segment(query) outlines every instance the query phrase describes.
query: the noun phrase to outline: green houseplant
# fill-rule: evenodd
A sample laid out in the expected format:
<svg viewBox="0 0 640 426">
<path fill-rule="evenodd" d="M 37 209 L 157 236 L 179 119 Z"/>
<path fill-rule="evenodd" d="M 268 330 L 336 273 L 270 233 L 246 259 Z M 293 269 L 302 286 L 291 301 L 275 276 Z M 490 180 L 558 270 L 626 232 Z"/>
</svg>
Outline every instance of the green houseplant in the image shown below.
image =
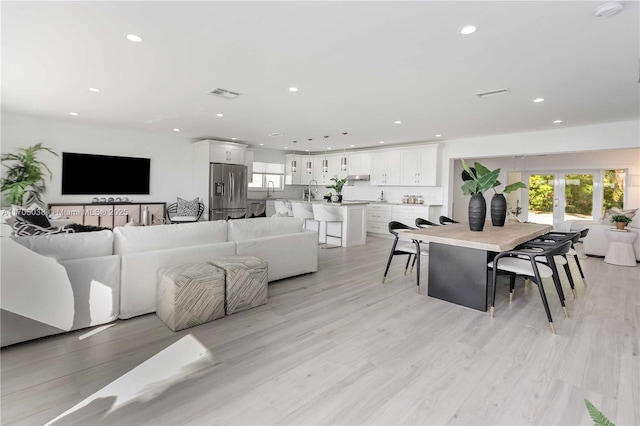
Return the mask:
<svg viewBox="0 0 640 426">
<path fill-rule="evenodd" d="M 464 159 L 460 161 L 467 175 L 463 174 L 464 183 L 461 187 L 464 195 L 471 195 L 471 197 L 468 208 L 469 226 L 471 231 L 482 231 L 484 227 L 486 212 L 486 202 L 482 194 L 495 186 L 498 181 L 499 169 L 491 171 L 476 161 L 473 169 L 468 166 Z"/>
<path fill-rule="evenodd" d="M 37 159 L 37 155 L 42 151 L 46 151 L 58 157 L 58 154 L 49 148 L 43 146 L 41 142 L 30 147 L 24 148 L 19 148 L 16 153 L 6 153 L 1 155 L 0 160 L 3 166 L 7 167 L 6 176 L 0 179 L 0 189 L 5 195 L 6 203 L 24 206 L 34 203 L 43 206 L 42 195 L 46 193 L 46 189 L 47 178 L 51 179 L 51 171 L 45 163 Z"/>
<path fill-rule="evenodd" d="M 337 196 L 337 200 L 332 200 L 340 202 L 342 199 L 341 190 L 342 192 L 343 187 L 347 181 L 347 179 L 345 178 L 339 179 L 335 177 L 334 177 L 329 180 L 334 181 L 334 184 L 326 186 L 326 188 L 335 190 Z"/>
<path fill-rule="evenodd" d="M 506 199 L 504 193 L 510 193 L 518 189 L 528 187 L 522 182 L 515 182 L 506 186 L 501 193 L 495 189 L 502 184 L 498 179 L 501 169 L 490 170 L 478 162 L 474 162 L 474 168 L 470 168 L 463 159 L 462 164 L 465 171 L 469 178 L 462 186 L 462 190 L 465 195 L 483 193 L 490 189 L 494 189 L 494 194 L 491 200 L 491 217 L 493 226 L 504 226 L 506 218 L 507 206 Z M 485 205 L 485 215 L 486 213 L 486 203 Z M 484 221 L 484 215 L 482 220 Z"/>
<path fill-rule="evenodd" d="M 611 217 L 610 221 L 615 223 L 617 229 L 624 229 L 631 220 L 632 219 L 624 215 L 619 214 Z"/>
</svg>

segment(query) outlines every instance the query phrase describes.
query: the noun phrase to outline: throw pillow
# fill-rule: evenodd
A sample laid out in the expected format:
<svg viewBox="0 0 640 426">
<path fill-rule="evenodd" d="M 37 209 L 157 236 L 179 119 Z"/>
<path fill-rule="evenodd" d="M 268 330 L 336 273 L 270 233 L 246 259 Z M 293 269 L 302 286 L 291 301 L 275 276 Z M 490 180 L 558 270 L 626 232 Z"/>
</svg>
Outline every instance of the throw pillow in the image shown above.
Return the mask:
<svg viewBox="0 0 640 426">
<path fill-rule="evenodd" d="M 49 228 L 52 226 L 47 217 L 46 212 L 38 208 L 33 209 L 22 209 L 18 210 L 16 216 L 20 219 L 43 228 Z"/>
<path fill-rule="evenodd" d="M 52 235 L 62 233 L 74 233 L 75 231 L 70 225 L 66 225 L 58 228 L 50 227 L 52 228 L 47 228 L 41 227 L 23 220 L 18 217 L 13 226 L 15 236 L 37 236 Z"/>
<path fill-rule="evenodd" d="M 629 221 L 628 227 L 638 229 L 640 229 L 640 215 L 635 215 L 631 221 L 630 223 Z"/>
<path fill-rule="evenodd" d="M 601 224 L 606 225 L 611 225 L 611 217 L 618 215 L 624 215 L 632 219 L 635 215 L 635 214 L 638 209 L 621 209 L 613 207 L 606 211 L 602 219 Z"/>
<path fill-rule="evenodd" d="M 182 199 L 179 196 L 177 199 L 177 209 L 176 216 L 198 216 L 199 210 L 199 199 L 195 198 L 194 200 L 189 201 Z"/>
</svg>

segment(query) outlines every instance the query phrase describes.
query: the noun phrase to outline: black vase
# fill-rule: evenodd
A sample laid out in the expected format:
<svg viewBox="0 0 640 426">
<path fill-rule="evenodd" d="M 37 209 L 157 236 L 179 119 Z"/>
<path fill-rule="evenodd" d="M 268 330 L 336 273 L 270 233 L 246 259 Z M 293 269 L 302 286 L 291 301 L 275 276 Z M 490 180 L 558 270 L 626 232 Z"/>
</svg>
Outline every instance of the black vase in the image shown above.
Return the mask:
<svg viewBox="0 0 640 426">
<path fill-rule="evenodd" d="M 468 211 L 469 227 L 471 231 L 482 231 L 484 227 L 486 215 L 486 202 L 484 196 L 481 194 L 473 194 L 469 202 Z"/>
<path fill-rule="evenodd" d="M 492 225 L 500 227 L 504 226 L 506 218 L 507 204 L 505 196 L 501 193 L 495 193 L 491 199 L 490 208 Z"/>
</svg>

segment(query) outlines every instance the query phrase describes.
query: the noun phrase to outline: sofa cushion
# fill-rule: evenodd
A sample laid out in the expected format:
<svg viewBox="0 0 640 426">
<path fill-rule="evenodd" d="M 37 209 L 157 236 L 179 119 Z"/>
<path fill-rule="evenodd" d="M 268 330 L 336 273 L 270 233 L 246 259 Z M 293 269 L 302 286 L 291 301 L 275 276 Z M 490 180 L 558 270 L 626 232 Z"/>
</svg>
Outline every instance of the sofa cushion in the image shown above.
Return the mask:
<svg viewBox="0 0 640 426">
<path fill-rule="evenodd" d="M 82 233 L 76 233 L 49 235 L 20 237 L 12 237 L 16 242 L 31 250 L 40 254 L 60 261 L 65 260 L 78 259 L 102 256 L 109 256 L 113 254 L 113 232 L 106 230 L 105 231 Z"/>
<path fill-rule="evenodd" d="M 31 224 L 36 225 L 42 228 L 49 228 L 52 226 L 48 219 L 45 211 L 39 208 L 29 209 L 22 209 L 18 210 L 16 216 L 20 219 Z"/>
<path fill-rule="evenodd" d="M 611 225 L 611 218 L 616 215 L 622 215 L 626 216 L 631 219 L 634 217 L 638 209 L 621 209 L 613 207 L 606 211 L 600 223 L 604 225 Z"/>
<path fill-rule="evenodd" d="M 640 229 L 640 215 L 636 214 L 631 221 L 631 222 L 628 223 L 628 227 L 638 229 Z"/>
<path fill-rule="evenodd" d="M 249 239 L 302 232 L 302 220 L 294 217 L 269 217 L 265 218 L 256 218 L 248 219 L 230 220 L 228 224 L 228 241 L 241 241 Z"/>
<path fill-rule="evenodd" d="M 134 227 L 118 227 L 114 229 L 114 253 L 122 255 L 132 253 L 159 250 L 171 248 L 208 244 L 227 241 L 227 225 L 225 220 L 219 221 L 209 221 L 193 223 Z"/>
</svg>

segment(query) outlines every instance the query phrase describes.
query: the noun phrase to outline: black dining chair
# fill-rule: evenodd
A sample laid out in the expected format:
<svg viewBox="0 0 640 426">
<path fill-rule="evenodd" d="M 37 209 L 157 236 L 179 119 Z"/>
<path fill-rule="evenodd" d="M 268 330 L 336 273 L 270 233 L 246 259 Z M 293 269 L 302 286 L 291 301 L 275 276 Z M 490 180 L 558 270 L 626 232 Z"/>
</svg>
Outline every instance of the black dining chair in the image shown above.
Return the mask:
<svg viewBox="0 0 640 426">
<path fill-rule="evenodd" d="M 413 256 L 412 268 L 410 272 L 412 272 L 417 259 L 416 253 L 418 253 L 417 247 L 420 247 L 420 255 L 428 255 L 428 250 L 425 250 L 418 242 L 412 241 L 409 245 L 408 243 L 398 244 L 401 239 L 403 230 L 411 230 L 416 229 L 395 220 L 388 223 L 389 232 L 394 236 L 394 239 L 385 270 L 383 276 L 382 282 L 384 285 L 387 274 L 394 256 L 399 255 L 407 255 L 408 257 L 406 262 L 404 275 L 406 275 Z"/>
<path fill-rule="evenodd" d="M 589 234 L 589 228 L 586 228 L 580 231 L 570 232 L 563 232 L 553 231 L 548 234 L 558 234 L 563 235 L 574 234 L 578 233 L 579 235 L 578 239 L 572 238 L 573 243 L 571 249 L 568 251 L 567 256 L 573 256 L 575 262 L 578 268 L 582 280 L 585 287 L 587 286 L 587 282 L 580 262 L 576 248 L 576 244 L 582 243 L 584 238 Z"/>
<path fill-rule="evenodd" d="M 439 219 L 440 224 L 442 225 L 446 225 L 459 223 L 459 222 L 445 216 L 440 216 Z"/>
<path fill-rule="evenodd" d="M 567 311 L 555 261 L 554 256 L 565 254 L 571 248 L 571 241 L 565 241 L 561 243 L 525 243 L 525 247 L 518 247 L 514 250 L 498 253 L 488 265 L 493 271 L 490 317 L 494 316 L 497 279 L 499 273 L 509 274 L 510 280 L 510 302 L 513 297 L 516 276 L 522 276 L 534 282 L 538 287 L 539 291 L 552 333 L 556 333 L 544 288 L 542 278 L 552 278 L 558 294 L 565 316 L 569 317 Z M 547 261 L 543 263 L 537 261 L 539 257 L 545 257 Z"/>
<path fill-rule="evenodd" d="M 417 218 L 416 217 L 415 222 L 416 227 L 421 228 L 428 227 L 439 226 L 441 226 L 437 224 L 425 219 L 421 218 Z"/>
</svg>

